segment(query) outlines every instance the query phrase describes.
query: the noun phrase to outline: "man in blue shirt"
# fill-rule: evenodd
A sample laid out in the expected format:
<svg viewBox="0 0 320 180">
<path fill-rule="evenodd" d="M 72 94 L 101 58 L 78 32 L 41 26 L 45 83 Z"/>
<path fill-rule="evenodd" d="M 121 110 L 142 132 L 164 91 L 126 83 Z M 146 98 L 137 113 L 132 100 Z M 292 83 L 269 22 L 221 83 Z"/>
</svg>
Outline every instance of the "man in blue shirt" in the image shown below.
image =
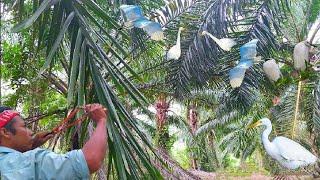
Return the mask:
<svg viewBox="0 0 320 180">
<path fill-rule="evenodd" d="M 57 154 L 48 150 L 37 148 L 53 136 L 48 133 L 39 133 L 32 138 L 33 133 L 26 127 L 24 121 L 17 112 L 5 107 L 0 107 L 0 180 L 13 179 L 15 180 L 24 179 L 89 179 L 90 174 L 98 170 L 103 162 L 107 146 L 107 136 L 106 127 L 107 115 L 104 107 L 99 104 L 91 104 L 85 106 L 85 110 L 91 119 L 96 122 L 97 125 L 95 130 L 90 138 L 85 144 L 82 149 L 70 151 L 65 154 Z"/>
</svg>

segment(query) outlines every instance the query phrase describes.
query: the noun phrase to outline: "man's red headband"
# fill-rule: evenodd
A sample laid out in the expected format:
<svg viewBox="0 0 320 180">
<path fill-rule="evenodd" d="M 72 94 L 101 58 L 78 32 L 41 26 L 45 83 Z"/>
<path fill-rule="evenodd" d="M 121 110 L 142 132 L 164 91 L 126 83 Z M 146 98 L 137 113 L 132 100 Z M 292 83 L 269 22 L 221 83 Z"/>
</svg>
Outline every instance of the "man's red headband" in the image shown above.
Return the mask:
<svg viewBox="0 0 320 180">
<path fill-rule="evenodd" d="M 15 111 L 11 110 L 6 110 L 1 113 L 0 114 L 0 128 L 4 127 L 7 123 L 11 121 L 15 116 L 19 115 L 19 113 Z"/>
</svg>

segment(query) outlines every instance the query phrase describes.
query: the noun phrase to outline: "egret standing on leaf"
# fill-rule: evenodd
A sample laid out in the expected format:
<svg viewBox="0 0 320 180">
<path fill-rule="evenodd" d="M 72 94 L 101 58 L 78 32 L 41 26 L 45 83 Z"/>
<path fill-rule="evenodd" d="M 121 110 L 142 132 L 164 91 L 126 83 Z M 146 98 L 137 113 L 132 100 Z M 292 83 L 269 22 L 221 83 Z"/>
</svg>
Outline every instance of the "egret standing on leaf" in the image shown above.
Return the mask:
<svg viewBox="0 0 320 180">
<path fill-rule="evenodd" d="M 253 124 L 249 126 L 249 128 L 253 128 L 262 125 L 266 126 L 266 129 L 263 131 L 262 136 L 262 142 L 267 153 L 269 155 L 274 159 L 278 161 L 283 167 L 293 170 L 310 165 L 315 164 L 318 158 L 302 146 L 296 142 L 292 140 L 285 137 L 279 136 L 275 138 L 271 143 L 268 137 L 272 130 L 272 126 L 271 121 L 267 118 L 262 118 L 262 119 Z"/>
<path fill-rule="evenodd" d="M 178 31 L 177 40 L 175 45 L 171 47 L 167 53 L 167 55 L 166 59 L 168 60 L 175 59 L 173 60 L 178 60 L 180 58 L 181 54 L 180 36 L 182 30 L 184 30 L 183 26 L 182 28 L 181 26 Z"/>
<path fill-rule="evenodd" d="M 201 36 L 207 35 L 217 43 L 219 47 L 225 51 L 230 51 L 233 46 L 237 44 L 236 41 L 230 38 L 223 38 L 219 39 L 214 36 L 208 32 L 206 31 L 202 31 L 201 35 L 203 35 Z"/>
</svg>

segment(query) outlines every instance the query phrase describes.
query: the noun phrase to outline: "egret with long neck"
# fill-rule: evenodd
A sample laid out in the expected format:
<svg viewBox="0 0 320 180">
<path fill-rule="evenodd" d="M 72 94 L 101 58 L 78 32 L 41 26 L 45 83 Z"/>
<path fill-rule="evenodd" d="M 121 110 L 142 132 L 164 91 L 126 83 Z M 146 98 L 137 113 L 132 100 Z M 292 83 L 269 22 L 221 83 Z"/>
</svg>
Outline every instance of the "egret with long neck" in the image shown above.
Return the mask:
<svg viewBox="0 0 320 180">
<path fill-rule="evenodd" d="M 267 118 L 262 118 L 262 119 L 251 125 L 248 127 L 251 128 L 256 127 L 262 125 L 266 126 L 266 129 L 263 131 L 262 136 L 262 142 L 267 153 L 269 155 L 274 159 L 278 161 L 283 167 L 294 170 L 303 167 L 310 165 L 315 164 L 318 158 L 302 146 L 296 142 L 292 140 L 285 137 L 279 136 L 275 138 L 272 142 L 270 142 L 269 137 L 270 134 L 272 130 L 272 126 L 271 121 Z"/>
<path fill-rule="evenodd" d="M 219 39 L 214 36 L 208 32 L 206 31 L 202 31 L 202 33 L 200 34 L 204 35 L 202 36 L 207 35 L 217 43 L 219 47 L 225 51 L 230 51 L 233 46 L 237 44 L 236 41 L 230 38 L 223 38 Z"/>
<path fill-rule="evenodd" d="M 170 48 L 167 54 L 167 60 L 172 60 L 170 59 L 178 60 L 180 58 L 181 54 L 181 45 L 180 41 L 181 31 L 185 29 L 182 27 L 180 27 L 178 31 L 177 40 L 175 45 Z"/>
</svg>

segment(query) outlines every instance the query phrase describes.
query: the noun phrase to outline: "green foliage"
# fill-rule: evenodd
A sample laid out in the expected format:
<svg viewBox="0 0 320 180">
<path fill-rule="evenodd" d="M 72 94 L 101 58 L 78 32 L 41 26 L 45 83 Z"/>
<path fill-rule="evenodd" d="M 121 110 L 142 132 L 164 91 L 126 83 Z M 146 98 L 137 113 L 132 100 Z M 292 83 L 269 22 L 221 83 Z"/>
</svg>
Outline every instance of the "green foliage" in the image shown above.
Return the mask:
<svg viewBox="0 0 320 180">
<path fill-rule="evenodd" d="M 235 176 L 236 177 L 243 177 L 252 175 L 253 173 L 257 173 L 265 175 L 266 175 L 270 174 L 265 170 L 260 169 L 256 163 L 254 157 L 249 158 L 244 161 L 245 162 L 240 162 L 240 159 L 236 159 L 232 154 L 229 154 L 226 158 L 226 168 L 222 171 L 220 172 L 222 173 L 227 177 Z"/>
<path fill-rule="evenodd" d="M 27 64 L 23 65 L 24 64 L 22 60 L 25 59 L 25 55 L 26 55 L 23 51 L 23 47 L 19 44 L 12 44 L 6 41 L 2 41 L 1 45 L 3 49 L 2 60 L 2 76 L 3 80 L 13 79 L 17 80 L 17 78 L 20 78 L 26 76 L 21 73 L 27 73 L 20 70 L 26 68 Z M 13 86 L 16 83 L 12 83 Z"/>
<path fill-rule="evenodd" d="M 157 132 L 154 139 L 156 145 L 161 148 L 166 149 L 166 150 L 171 148 L 172 144 L 173 144 L 172 141 L 169 140 L 171 139 L 169 136 L 168 126 L 165 126 L 160 130 L 155 131 Z"/>
<path fill-rule="evenodd" d="M 318 0 L 312 0 L 310 4 L 311 10 L 311 11 L 308 21 L 310 23 L 312 23 L 316 21 L 320 14 L 319 15 L 320 9 L 320 1 Z"/>
<path fill-rule="evenodd" d="M 173 147 L 171 149 L 171 154 L 172 158 L 176 160 L 182 168 L 187 169 L 189 169 L 191 167 L 190 164 L 190 156 L 188 151 L 187 146 L 181 146 L 181 144 L 176 144 L 176 147 L 174 144 Z"/>
</svg>

